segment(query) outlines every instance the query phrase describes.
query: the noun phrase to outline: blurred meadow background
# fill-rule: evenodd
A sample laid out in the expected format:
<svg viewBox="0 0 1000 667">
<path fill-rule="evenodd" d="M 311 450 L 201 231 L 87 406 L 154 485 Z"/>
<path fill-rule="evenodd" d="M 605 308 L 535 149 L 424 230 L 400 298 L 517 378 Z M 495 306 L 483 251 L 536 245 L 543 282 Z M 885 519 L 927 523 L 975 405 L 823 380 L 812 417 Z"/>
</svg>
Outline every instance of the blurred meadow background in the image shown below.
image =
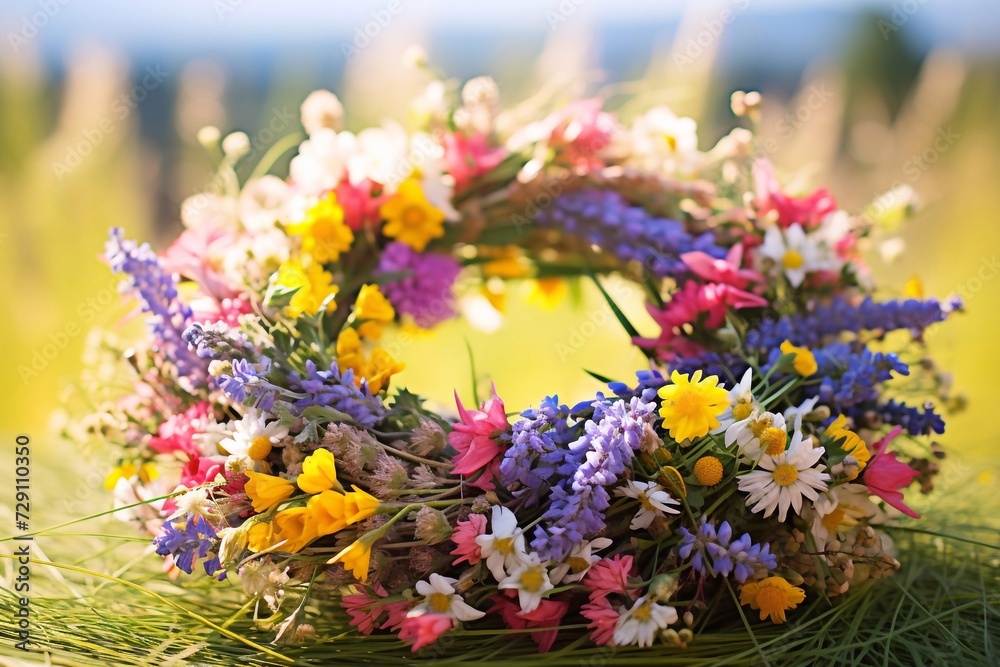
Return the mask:
<svg viewBox="0 0 1000 667">
<path fill-rule="evenodd" d="M 34 446 L 35 517 L 45 525 L 108 509 L 111 495 L 99 488 L 110 462 L 96 452 L 82 458 L 56 434 L 73 415 L 60 407 L 87 399 L 73 388 L 79 380 L 88 332 L 93 326 L 121 330 L 128 308 L 120 304 L 110 273 L 98 258 L 110 225 L 162 248 L 180 231 L 179 206 L 185 197 L 212 186 L 213 161 L 195 140 L 200 127 L 246 131 L 254 153 L 241 163 L 244 177 L 269 150 L 281 151 L 282 137 L 299 132 L 298 103 L 315 87 L 336 91 L 347 111 L 347 128 L 356 130 L 386 118 L 413 122 L 409 99 L 422 93 L 428 81 L 404 66 L 408 47 L 421 44 L 433 65 L 459 80 L 490 73 L 509 105 L 549 87 L 664 103 L 698 120 L 701 148 L 711 146 L 735 124 L 728 100 L 735 90 L 758 90 L 765 96 L 758 152 L 774 161 L 791 190 L 828 186 L 845 209 L 891 221 L 909 207 L 916 215 L 884 244 L 867 249 L 873 273 L 886 296 L 901 295 L 915 276 L 927 296 L 962 295 L 967 311 L 936 330 L 927 343 L 939 365 L 953 373 L 952 408 L 943 444 L 955 455 L 958 474 L 941 476 L 944 489 L 973 482 L 975 492 L 995 495 L 998 437 L 993 429 L 1000 301 L 1000 121 L 1000 12 L 992 0 L 866 2 L 735 0 L 710 3 L 601 3 L 591 0 L 521 0 L 495 4 L 400 0 L 347 3 L 267 3 L 233 0 L 118 3 L 102 0 L 7 0 L 0 11 L 0 298 L 5 314 L 0 336 L 6 374 L 0 389 L 0 465 L 9 470 L 15 434 L 28 433 Z M 642 361 L 598 295 L 583 284 L 554 309 L 528 303 L 528 284 L 508 288 L 503 328 L 492 333 L 455 321 L 416 341 L 401 354 L 409 366 L 398 382 L 444 406 L 455 389 L 468 398 L 471 390 L 468 342 L 480 381 L 492 379 L 511 410 L 526 407 L 551 390 L 573 403 L 598 388 L 584 369 L 627 380 Z M 648 332 L 639 299 L 624 295 L 628 313 Z M 284 152 L 274 166 L 281 176 L 291 155 Z"/>
</svg>

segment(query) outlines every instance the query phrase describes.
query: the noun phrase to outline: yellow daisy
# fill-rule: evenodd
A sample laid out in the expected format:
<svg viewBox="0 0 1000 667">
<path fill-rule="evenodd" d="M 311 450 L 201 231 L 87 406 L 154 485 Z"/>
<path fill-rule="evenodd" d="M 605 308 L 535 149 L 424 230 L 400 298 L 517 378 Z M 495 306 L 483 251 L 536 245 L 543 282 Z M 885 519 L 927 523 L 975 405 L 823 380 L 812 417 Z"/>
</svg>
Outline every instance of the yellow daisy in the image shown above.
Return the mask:
<svg viewBox="0 0 1000 667">
<path fill-rule="evenodd" d="M 396 193 L 380 207 L 380 214 L 387 221 L 382 231 L 385 235 L 409 246 L 419 252 L 423 251 L 431 239 L 438 238 L 444 235 L 443 223 L 446 215 L 427 201 L 418 180 L 409 178 L 401 183 Z"/>
<path fill-rule="evenodd" d="M 334 262 L 339 259 L 340 254 L 349 250 L 354 240 L 354 232 L 345 224 L 343 210 L 337 201 L 335 193 L 330 192 L 306 212 L 303 221 L 287 226 L 288 234 L 302 237 L 302 249 L 320 263 Z"/>
<path fill-rule="evenodd" d="M 805 594 L 803 590 L 790 584 L 782 577 L 772 576 L 757 582 L 747 582 L 743 587 L 740 597 L 741 604 L 750 605 L 752 609 L 760 611 L 760 620 L 770 617 L 773 623 L 784 623 L 786 620 L 785 611 L 793 609 L 804 600 Z"/>
<path fill-rule="evenodd" d="M 671 437 L 678 442 L 688 439 L 702 436 L 720 425 L 718 417 L 730 407 L 727 391 L 718 385 L 718 377 L 712 376 L 702 379 L 702 370 L 696 370 L 693 375 L 684 374 L 674 371 L 671 376 L 671 383 L 661 388 L 658 393 L 663 402 L 659 413 L 663 420 L 663 427 L 667 429 Z"/>
</svg>

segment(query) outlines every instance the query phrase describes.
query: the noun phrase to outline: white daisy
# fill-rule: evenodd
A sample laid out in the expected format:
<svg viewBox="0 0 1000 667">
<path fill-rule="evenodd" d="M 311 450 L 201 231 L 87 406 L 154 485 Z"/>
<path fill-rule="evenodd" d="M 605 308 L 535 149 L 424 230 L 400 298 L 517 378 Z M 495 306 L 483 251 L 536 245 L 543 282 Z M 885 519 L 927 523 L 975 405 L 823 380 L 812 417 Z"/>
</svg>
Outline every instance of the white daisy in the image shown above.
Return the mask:
<svg viewBox="0 0 1000 667">
<path fill-rule="evenodd" d="M 678 502 L 671 497 L 660 485 L 652 482 L 644 482 L 630 481 L 626 486 L 616 489 L 614 494 L 639 500 L 641 506 L 630 525 L 631 530 L 647 528 L 657 517 L 665 513 L 678 514 L 679 510 L 670 506 L 679 506 Z"/>
<path fill-rule="evenodd" d="M 729 401 L 730 405 L 718 418 L 720 425 L 713 430 L 712 434 L 724 432 L 734 423 L 745 420 L 759 407 L 751 392 L 752 382 L 752 369 L 748 368 L 739 383 L 729 391 Z"/>
<path fill-rule="evenodd" d="M 605 538 L 597 538 L 590 541 L 584 541 L 575 546 L 563 562 L 554 567 L 550 574 L 550 578 L 553 584 L 577 582 L 583 578 L 593 563 L 599 561 L 601 557 L 593 553 L 611 546 L 612 540 Z"/>
<path fill-rule="evenodd" d="M 783 417 L 786 423 L 792 423 L 792 430 L 800 430 L 803 418 L 814 410 L 820 397 L 813 397 L 806 400 L 800 405 L 795 407 L 791 407 L 785 410 Z"/>
<path fill-rule="evenodd" d="M 240 219 L 245 229 L 252 231 L 264 231 L 275 228 L 275 222 L 286 222 L 288 217 L 286 206 L 292 195 L 292 190 L 285 181 L 272 175 L 265 176 L 248 181 L 242 189 L 239 199 L 239 207 Z"/>
<path fill-rule="evenodd" d="M 739 421 L 735 421 L 726 429 L 725 442 L 727 448 L 736 443 L 739 448 L 741 455 L 750 460 L 755 461 L 770 447 L 773 453 L 777 448 L 779 443 L 783 446 L 787 439 L 786 423 L 783 414 L 779 414 L 753 409 L 748 417 Z"/>
<path fill-rule="evenodd" d="M 166 519 L 169 521 L 181 516 L 192 516 L 197 515 L 209 518 L 219 516 L 218 508 L 214 501 L 210 500 L 208 496 L 208 489 L 201 487 L 197 487 L 186 491 L 174 497 L 174 501 L 176 504 L 176 510 Z"/>
<path fill-rule="evenodd" d="M 678 117 L 666 106 L 659 106 L 651 109 L 635 120 L 630 132 L 623 138 L 631 155 L 629 161 L 642 169 L 659 172 L 665 175 L 694 175 L 700 166 L 704 156 L 698 151 L 697 124 L 692 118 Z"/>
<path fill-rule="evenodd" d="M 803 496 L 813 501 L 817 499 L 819 492 L 826 491 L 830 476 L 824 472 L 825 465 L 817 463 L 825 452 L 823 447 L 812 448 L 810 440 L 804 440 L 801 431 L 795 431 L 788 451 L 775 456 L 764 455 L 759 464 L 760 469 L 738 476 L 738 489 L 748 494 L 746 505 L 752 506 L 752 512 L 763 512 L 764 517 L 770 517 L 777 509 L 779 521 L 785 521 L 790 506 L 797 515 L 801 513 Z"/>
<path fill-rule="evenodd" d="M 621 614 L 618 620 L 614 634 L 614 644 L 618 646 L 636 644 L 641 647 L 651 646 L 657 632 L 678 621 L 678 615 L 675 608 L 659 604 L 647 599 L 648 595 L 637 599 L 629 610 Z"/>
<path fill-rule="evenodd" d="M 277 421 L 266 423 L 266 415 L 250 407 L 241 420 L 231 423 L 230 435 L 220 441 L 219 445 L 230 455 L 229 462 L 242 464 L 245 469 L 257 470 L 259 462 L 264 460 L 270 452 L 273 445 L 279 442 L 288 435 L 288 428 Z"/>
<path fill-rule="evenodd" d="M 320 128 L 299 146 L 299 152 L 290 162 L 289 171 L 291 182 L 296 191 L 300 194 L 318 196 L 335 187 L 344 177 L 348 162 L 359 150 L 357 137 L 349 132 L 338 132 L 329 128 Z"/>
<path fill-rule="evenodd" d="M 538 607 L 544 594 L 554 587 L 548 574 L 545 564 L 541 563 L 537 553 L 530 553 L 521 560 L 508 576 L 499 582 L 499 589 L 517 589 L 519 602 L 523 614 L 532 612 Z"/>
<path fill-rule="evenodd" d="M 801 285 L 807 273 L 835 268 L 835 262 L 823 244 L 806 234 L 800 224 L 793 224 L 783 231 L 778 226 L 772 226 L 766 231 L 764 241 L 759 250 L 760 255 L 773 261 L 779 273 L 783 273 L 794 288 Z"/>
<path fill-rule="evenodd" d="M 477 610 L 465 603 L 463 599 L 454 589 L 454 585 L 459 580 L 434 573 L 429 576 L 429 581 L 417 581 L 416 586 L 417 593 L 425 597 L 423 601 L 417 605 L 409 612 L 408 616 L 418 616 L 424 613 L 445 614 L 459 621 L 469 621 L 476 620 L 485 616 L 485 612 Z"/>
<path fill-rule="evenodd" d="M 814 537 L 817 549 L 822 550 L 839 533 L 849 531 L 863 521 L 870 520 L 881 513 L 876 504 L 871 501 L 870 493 L 864 485 L 848 483 L 837 486 L 819 495 L 808 512 L 804 512 L 804 518 L 810 521 L 811 531 Z"/>
<path fill-rule="evenodd" d="M 478 536 L 475 541 L 481 549 L 481 557 L 486 560 L 487 566 L 497 581 L 503 580 L 511 570 L 520 564 L 525 559 L 525 539 L 522 531 L 518 526 L 514 513 L 506 507 L 494 506 L 492 510 L 491 527 L 492 533 Z"/>
</svg>

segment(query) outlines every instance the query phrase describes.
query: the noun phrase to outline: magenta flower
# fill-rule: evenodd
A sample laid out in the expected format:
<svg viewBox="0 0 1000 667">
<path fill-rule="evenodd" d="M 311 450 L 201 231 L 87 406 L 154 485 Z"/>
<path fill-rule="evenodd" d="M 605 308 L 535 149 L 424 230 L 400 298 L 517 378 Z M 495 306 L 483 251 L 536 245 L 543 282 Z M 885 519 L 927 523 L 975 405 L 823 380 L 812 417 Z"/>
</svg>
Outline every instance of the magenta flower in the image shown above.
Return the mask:
<svg viewBox="0 0 1000 667">
<path fill-rule="evenodd" d="M 485 134 L 476 132 L 466 136 L 463 132 L 445 133 L 443 140 L 445 153 L 444 158 L 445 171 L 455 179 L 455 191 L 461 191 L 468 187 L 470 183 L 483 174 L 492 170 L 501 163 L 506 156 L 506 150 L 502 148 L 491 148 Z"/>
<path fill-rule="evenodd" d="M 826 216 L 837 210 L 836 202 L 826 188 L 819 188 L 806 197 L 793 197 L 782 192 L 775 176 L 773 166 L 769 161 L 762 159 L 754 163 L 754 178 L 758 212 L 762 216 L 773 212 L 777 213 L 777 224 L 784 229 L 796 223 L 808 230 L 818 227 Z"/>
<path fill-rule="evenodd" d="M 920 518 L 919 514 L 903 502 L 904 497 L 901 490 L 909 486 L 919 473 L 908 465 L 898 460 L 895 454 L 886 451 L 890 442 L 902 431 L 902 427 L 896 427 L 882 439 L 873 445 L 874 455 L 864 471 L 863 481 L 871 493 L 880 497 L 888 504 L 911 517 Z"/>
<path fill-rule="evenodd" d="M 595 98 L 573 101 L 555 111 L 542 121 L 542 125 L 549 132 L 548 143 L 558 151 L 560 160 L 578 169 L 591 170 L 603 167 L 604 163 L 601 154 L 610 144 L 618 129 L 617 121 L 613 115 L 601 110 L 604 101 Z"/>
<path fill-rule="evenodd" d="M 580 612 L 582 616 L 590 621 L 586 627 L 591 630 L 591 640 L 598 645 L 605 645 L 613 639 L 615 631 L 620 615 L 611 605 L 607 598 L 598 598 L 583 605 Z"/>
<path fill-rule="evenodd" d="M 200 449 L 193 439 L 195 435 L 206 431 L 209 423 L 215 421 L 211 416 L 211 405 L 206 401 L 199 401 L 182 413 L 174 414 L 161 424 L 156 435 L 150 438 L 149 445 L 154 451 L 163 454 L 171 454 L 177 452 L 182 452 L 190 458 L 200 453 Z"/>
<path fill-rule="evenodd" d="M 378 273 L 404 273 L 404 277 L 386 282 L 381 289 L 398 313 L 412 316 L 417 325 L 424 328 L 430 328 L 455 314 L 452 287 L 462 267 L 452 257 L 432 252 L 419 253 L 402 243 L 394 242 L 387 245 L 380 260 Z"/>
<path fill-rule="evenodd" d="M 761 282 L 765 279 L 761 274 L 750 269 L 741 268 L 743 256 L 743 245 L 738 243 L 730 249 L 725 259 L 718 259 L 700 251 L 694 251 L 681 254 L 680 259 L 695 274 L 706 281 L 728 285 L 741 289 L 746 288 L 750 282 Z"/>
<path fill-rule="evenodd" d="M 486 491 L 494 489 L 493 479 L 498 472 L 503 450 L 499 442 L 499 435 L 509 427 L 503 402 L 496 393 L 494 386 L 492 397 L 484 403 L 481 410 L 466 410 L 456 394 L 456 401 L 461 421 L 454 423 L 452 432 L 448 436 L 449 443 L 459 452 L 453 458 L 454 467 L 451 472 L 456 475 L 472 475 L 482 473 L 472 484 Z"/>
</svg>

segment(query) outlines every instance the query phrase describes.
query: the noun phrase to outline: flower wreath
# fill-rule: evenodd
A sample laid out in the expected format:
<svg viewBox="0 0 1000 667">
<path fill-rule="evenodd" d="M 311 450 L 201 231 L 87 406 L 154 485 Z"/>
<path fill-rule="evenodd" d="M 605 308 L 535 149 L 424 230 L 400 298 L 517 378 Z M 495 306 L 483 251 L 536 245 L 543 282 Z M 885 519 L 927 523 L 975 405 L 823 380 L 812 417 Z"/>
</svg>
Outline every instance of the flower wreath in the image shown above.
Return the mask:
<svg viewBox="0 0 1000 667">
<path fill-rule="evenodd" d="M 284 638 L 309 636 L 304 604 L 310 595 L 336 599 L 358 633 L 394 632 L 416 651 L 460 627 L 522 630 L 544 651 L 585 631 L 596 645 L 687 645 L 702 617 L 736 601 L 778 624 L 808 596 L 834 598 L 900 567 L 881 527 L 914 512 L 903 498 L 912 481 L 929 490 L 942 420 L 929 403 L 913 406 L 890 397 L 889 380 L 912 373 L 935 378 L 931 363 L 911 364 L 887 347 L 891 331 L 914 341 L 958 306 L 931 299 L 876 300 L 860 250 L 881 232 L 875 218 L 845 213 L 824 188 L 800 197 L 784 192 L 767 160 L 753 160 L 753 132 L 740 126 L 707 151 L 699 151 L 694 121 L 657 106 L 625 124 L 595 98 L 571 102 L 530 123 L 520 109 L 500 113 L 494 82 L 480 77 L 429 111 L 420 133 L 390 123 L 355 134 L 342 129 L 342 105 L 329 91 L 314 92 L 301 107 L 306 137 L 290 162 L 289 177 L 238 178 L 236 167 L 252 148 L 242 132 L 221 139 L 220 187 L 184 202 L 182 235 L 160 256 L 113 229 L 105 258 L 147 316 L 148 338 L 127 343 L 131 392 L 101 407 L 101 433 L 122 445 L 121 461 L 107 480 L 120 504 L 151 533 L 168 570 L 238 577 L 251 601 L 249 614 Z M 626 276 L 645 289 L 659 335 L 643 338 L 609 296 L 609 306 L 651 363 L 632 384 L 605 378 L 607 390 L 573 406 L 551 397 L 511 417 L 496 391 L 477 409 L 457 401 L 457 415 L 435 413 L 416 395 L 392 384 L 403 365 L 381 341 L 387 326 L 433 327 L 471 304 L 496 304 L 497 283 L 531 279 L 541 295 L 556 296 L 567 279 L 603 280 L 610 272 Z M 736 117 L 753 119 L 760 96 L 736 94 Z M 217 150 L 219 132 L 206 128 L 199 140 Z"/>
</svg>

